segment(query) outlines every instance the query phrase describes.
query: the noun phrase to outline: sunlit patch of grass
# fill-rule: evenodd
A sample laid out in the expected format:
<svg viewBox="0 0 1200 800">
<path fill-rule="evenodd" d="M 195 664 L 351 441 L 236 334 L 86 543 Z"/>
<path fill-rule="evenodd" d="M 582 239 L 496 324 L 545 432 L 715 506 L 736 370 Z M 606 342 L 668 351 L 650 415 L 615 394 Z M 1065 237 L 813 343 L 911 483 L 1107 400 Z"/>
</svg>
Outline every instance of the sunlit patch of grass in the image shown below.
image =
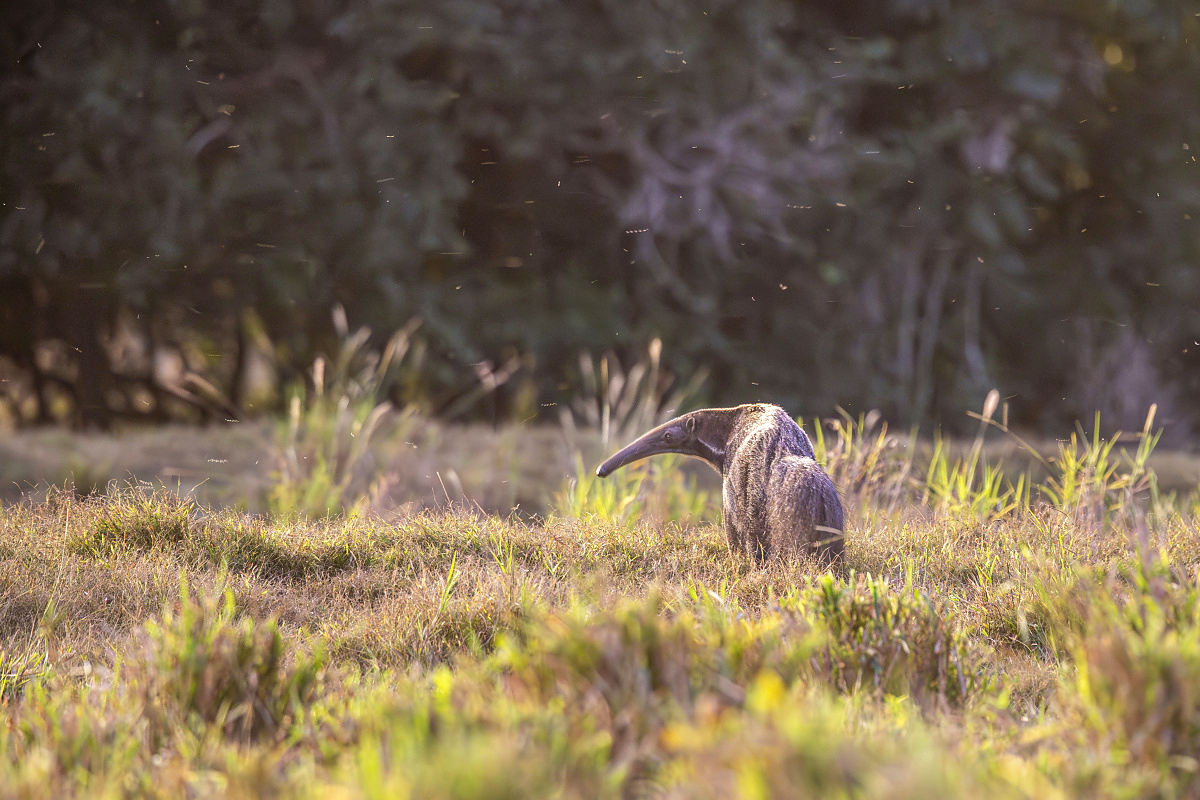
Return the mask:
<svg viewBox="0 0 1200 800">
<path fill-rule="evenodd" d="M 77 552 L 95 555 L 114 555 L 129 549 L 148 550 L 158 547 L 172 548 L 184 544 L 192 533 L 194 506 L 189 500 L 164 493 L 155 495 L 138 486 L 114 489 L 107 502 L 96 503 L 94 517 L 72 545 Z"/>
<path fill-rule="evenodd" d="M 921 453 L 915 429 L 906 437 L 893 436 L 874 412 L 853 418 L 848 415 L 823 423 L 817 419 L 808 428 L 819 461 L 824 464 L 846 501 L 860 513 L 893 515 L 918 506 L 946 517 L 971 519 L 986 523 L 1029 511 L 1040 502 L 1074 514 L 1084 514 L 1083 521 L 1105 525 L 1114 515 L 1132 513 L 1135 507 L 1169 515 L 1168 505 L 1159 492 L 1156 476 L 1148 465 L 1160 435 L 1152 428 L 1156 410 L 1152 405 L 1132 453 L 1115 447 L 1127 438 L 1119 432 L 1107 440 L 1100 438 L 1100 421 L 1097 415 L 1090 436 L 1081 429 L 1059 445 L 1056 456 L 1045 457 L 994 417 L 1000 404 L 997 391 L 988 394 L 982 412 L 970 414 L 981 423 L 977 434 L 963 454 L 956 457 L 941 436 L 935 436 L 931 450 Z M 985 433 L 995 429 L 1045 468 L 1045 479 L 1035 483 L 1027 472 L 1010 473 L 1002 463 L 988 463 L 985 457 Z"/>
<path fill-rule="evenodd" d="M 668 453 L 621 469 L 604 479 L 597 478 L 578 441 L 580 429 L 590 429 L 598 434 L 601 451 L 606 453 L 676 415 L 701 387 L 707 376 L 700 372 L 689 383 L 678 385 L 661 369 L 661 341 L 652 341 L 646 354 L 626 372 L 615 358 L 601 357 L 598 366 L 588 354 L 581 357 L 580 371 L 582 390 L 571 407 L 561 413 L 564 435 L 574 455 L 575 473 L 552 498 L 551 513 L 564 517 L 591 518 L 631 525 L 640 518 L 661 523 L 711 521 L 720 513 L 720 494 L 699 486 L 694 474 L 679 469 L 684 457 Z"/>
<path fill-rule="evenodd" d="M 554 511 L 562 516 L 584 519 L 591 517 L 623 524 L 632 524 L 641 514 L 646 501 L 641 490 L 649 471 L 649 463 L 643 463 L 620 470 L 608 478 L 600 478 L 585 465 L 581 455 L 576 453 L 576 473 L 574 478 L 568 479 L 563 490 L 554 497 Z"/>
<path fill-rule="evenodd" d="M 576 454 L 576 475 L 566 480 L 564 487 L 554 498 L 552 513 L 564 518 L 595 519 L 631 526 L 642 520 L 664 523 L 698 523 L 718 519 L 720 510 L 720 493 L 698 487 L 695 475 L 679 469 L 684 457 L 672 454 L 660 455 L 651 460 L 627 466 L 603 479 L 596 476 L 593 470 L 585 466 L 582 456 Z"/>
</svg>

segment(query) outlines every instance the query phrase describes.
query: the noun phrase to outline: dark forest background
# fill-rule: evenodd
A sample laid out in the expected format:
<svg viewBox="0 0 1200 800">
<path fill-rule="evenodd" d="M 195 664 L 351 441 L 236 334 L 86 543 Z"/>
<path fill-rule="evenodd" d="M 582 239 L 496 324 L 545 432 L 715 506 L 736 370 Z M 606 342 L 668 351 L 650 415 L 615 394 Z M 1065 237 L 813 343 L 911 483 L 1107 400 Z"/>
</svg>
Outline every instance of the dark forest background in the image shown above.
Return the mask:
<svg viewBox="0 0 1200 800">
<path fill-rule="evenodd" d="M 772 400 L 805 415 L 879 408 L 892 421 L 961 427 L 993 386 L 1009 401 L 1013 423 L 1053 433 L 1099 410 L 1107 426 L 1138 429 L 1151 402 L 1171 441 L 1194 442 L 1200 424 L 1200 11 L 1194 0 L 571 1 L 551 0 L 65 0 L 5 4 L 0 42 L 0 374 L 9 420 L 105 426 L 124 419 L 221 418 L 270 409 L 338 335 L 331 308 L 380 337 L 419 319 L 408 366 L 391 389 L 397 400 L 452 417 L 529 418 L 579 391 L 579 354 L 609 352 L 628 362 L 661 337 L 664 365 L 681 378 L 708 369 L 705 403 Z"/>
</svg>

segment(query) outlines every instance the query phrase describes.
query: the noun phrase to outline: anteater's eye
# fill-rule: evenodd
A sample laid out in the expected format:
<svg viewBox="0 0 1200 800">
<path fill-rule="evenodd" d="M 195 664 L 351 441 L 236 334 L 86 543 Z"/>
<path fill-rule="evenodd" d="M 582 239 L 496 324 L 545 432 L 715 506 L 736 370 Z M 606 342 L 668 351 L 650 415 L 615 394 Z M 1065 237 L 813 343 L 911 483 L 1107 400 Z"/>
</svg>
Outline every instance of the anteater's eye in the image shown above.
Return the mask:
<svg viewBox="0 0 1200 800">
<path fill-rule="evenodd" d="M 664 441 L 670 442 L 673 438 L 673 434 L 670 432 L 665 432 L 664 435 Z"/>
</svg>

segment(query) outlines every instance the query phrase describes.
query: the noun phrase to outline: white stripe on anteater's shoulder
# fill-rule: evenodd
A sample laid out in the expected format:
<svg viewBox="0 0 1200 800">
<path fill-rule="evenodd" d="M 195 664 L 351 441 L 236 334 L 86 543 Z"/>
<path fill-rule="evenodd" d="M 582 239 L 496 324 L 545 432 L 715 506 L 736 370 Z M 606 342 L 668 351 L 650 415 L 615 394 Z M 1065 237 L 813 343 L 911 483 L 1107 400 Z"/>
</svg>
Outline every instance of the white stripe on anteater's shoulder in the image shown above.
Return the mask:
<svg viewBox="0 0 1200 800">
<path fill-rule="evenodd" d="M 761 562 L 776 556 L 797 556 L 812 553 L 829 562 L 839 561 L 844 551 L 842 507 L 835 486 L 816 461 L 809 437 L 781 407 L 767 404 L 752 404 L 729 408 L 701 410 L 677 417 L 655 428 L 613 455 L 598 468 L 597 474 L 602 477 L 627 464 L 660 453 L 678 453 L 702 458 L 723 474 L 724 524 L 731 547 Z"/>
</svg>

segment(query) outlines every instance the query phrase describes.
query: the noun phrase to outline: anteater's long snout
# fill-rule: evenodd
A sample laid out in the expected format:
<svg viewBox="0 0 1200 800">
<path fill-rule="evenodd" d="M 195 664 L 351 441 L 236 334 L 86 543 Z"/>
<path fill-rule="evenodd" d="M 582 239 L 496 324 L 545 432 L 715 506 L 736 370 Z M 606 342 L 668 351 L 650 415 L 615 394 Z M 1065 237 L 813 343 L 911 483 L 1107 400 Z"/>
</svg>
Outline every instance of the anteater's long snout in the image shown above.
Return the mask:
<svg viewBox="0 0 1200 800">
<path fill-rule="evenodd" d="M 598 477 L 606 477 L 616 470 L 628 464 L 657 454 L 676 451 L 664 446 L 657 432 L 651 432 L 655 435 L 648 435 L 634 441 L 602 463 L 597 469 L 596 473 Z"/>
<path fill-rule="evenodd" d="M 597 468 L 596 475 L 601 478 L 605 478 L 617 469 L 629 462 L 625 458 L 628 448 L 625 448 L 612 456 L 604 462 Z"/>
</svg>

